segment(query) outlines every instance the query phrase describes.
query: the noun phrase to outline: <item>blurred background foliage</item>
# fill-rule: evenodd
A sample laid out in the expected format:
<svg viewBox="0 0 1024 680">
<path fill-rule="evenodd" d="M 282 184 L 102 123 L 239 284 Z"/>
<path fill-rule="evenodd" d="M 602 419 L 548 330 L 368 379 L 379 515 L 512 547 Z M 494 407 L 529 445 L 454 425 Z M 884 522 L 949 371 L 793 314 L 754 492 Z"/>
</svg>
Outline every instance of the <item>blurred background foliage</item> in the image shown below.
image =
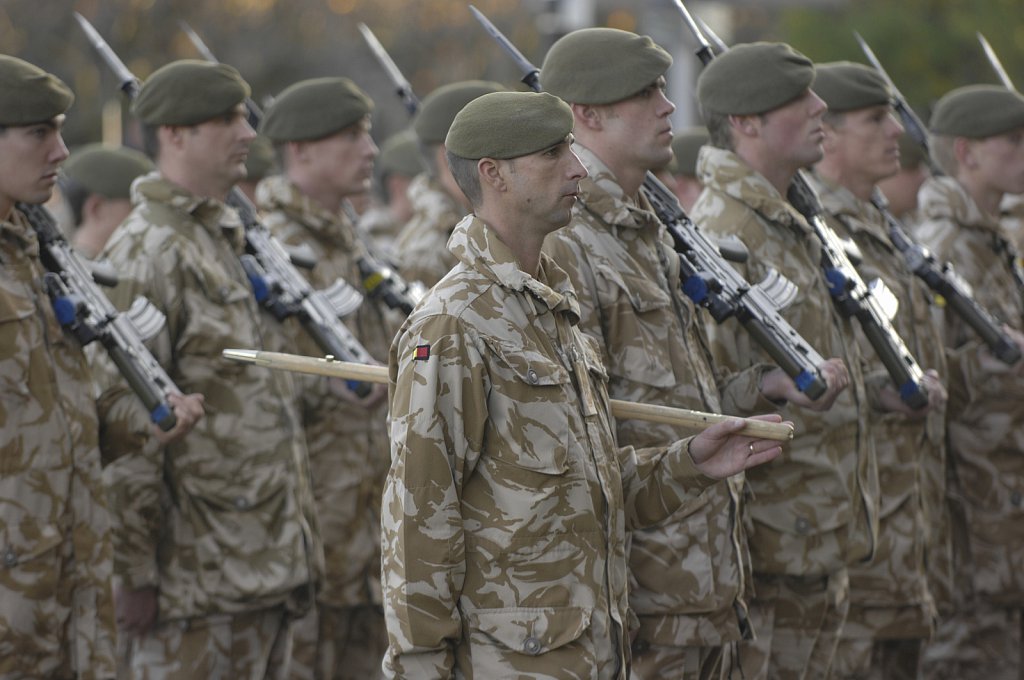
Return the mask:
<svg viewBox="0 0 1024 680">
<path fill-rule="evenodd" d="M 88 18 L 140 79 L 170 60 L 200 57 L 178 24 L 186 20 L 221 60 L 237 67 L 252 86 L 255 100 L 262 101 L 299 79 L 340 74 L 352 78 L 376 100 L 375 132 L 379 139 L 408 125 L 408 117 L 356 28 L 363 21 L 375 32 L 421 98 L 441 84 L 468 78 L 485 78 L 514 84 L 520 75 L 469 13 L 467 0 L 0 0 L 0 52 L 24 58 L 59 75 L 76 91 L 77 101 L 69 116 L 66 136 L 70 146 L 100 139 L 104 106 L 127 119 L 114 79 L 93 51 L 71 16 L 74 10 Z M 952 87 L 975 82 L 997 82 L 975 36 L 980 30 L 991 42 L 1012 77 L 1024 83 L 1024 29 L 1021 0 L 736 0 L 718 2 L 693 0 L 686 5 L 731 43 L 755 40 L 784 40 L 819 62 L 840 59 L 864 61 L 851 32 L 857 30 L 869 42 L 911 104 L 926 118 L 932 101 Z M 650 34 L 676 55 L 678 65 L 695 47 L 670 0 L 472 0 L 537 65 L 556 37 L 582 25 L 607 25 Z M 680 116 L 692 115 L 692 93 L 678 91 L 693 80 L 689 75 L 669 93 L 681 104 Z M 700 68 L 687 64 L 693 78 Z"/>
</svg>

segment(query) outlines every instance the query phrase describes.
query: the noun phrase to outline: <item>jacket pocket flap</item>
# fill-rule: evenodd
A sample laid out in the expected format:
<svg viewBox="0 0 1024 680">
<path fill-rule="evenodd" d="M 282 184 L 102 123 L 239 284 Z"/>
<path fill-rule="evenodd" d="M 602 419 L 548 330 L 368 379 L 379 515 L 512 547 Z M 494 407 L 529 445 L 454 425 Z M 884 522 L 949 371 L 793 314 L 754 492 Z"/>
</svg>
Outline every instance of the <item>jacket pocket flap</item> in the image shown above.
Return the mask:
<svg viewBox="0 0 1024 680">
<path fill-rule="evenodd" d="M 591 624 L 591 609 L 580 607 L 552 607 L 548 608 L 511 608 L 495 610 L 478 610 L 469 614 L 468 618 L 471 627 L 485 634 L 510 650 L 534 656 L 559 648 L 579 638 Z"/>
</svg>

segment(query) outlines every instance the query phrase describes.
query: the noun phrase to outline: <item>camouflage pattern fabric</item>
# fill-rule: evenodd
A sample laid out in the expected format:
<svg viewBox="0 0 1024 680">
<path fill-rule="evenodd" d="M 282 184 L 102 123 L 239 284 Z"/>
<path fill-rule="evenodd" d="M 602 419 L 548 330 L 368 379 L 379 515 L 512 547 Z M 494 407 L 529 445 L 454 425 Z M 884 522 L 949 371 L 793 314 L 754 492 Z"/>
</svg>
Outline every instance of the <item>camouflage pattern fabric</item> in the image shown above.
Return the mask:
<svg viewBox="0 0 1024 680">
<path fill-rule="evenodd" d="M 1006 194 L 1003 199 L 1001 205 L 1000 223 L 1013 240 L 1018 252 L 1022 252 L 1024 245 L 1024 194 Z"/>
<path fill-rule="evenodd" d="M 845 592 L 833 594 L 815 585 L 822 581 L 846 583 L 845 566 L 869 558 L 877 538 L 878 480 L 875 456 L 867 427 L 867 395 L 861 370 L 862 361 L 850 321 L 839 314 L 830 298 L 819 264 L 820 243 L 802 216 L 762 177 L 731 152 L 705 145 L 698 158 L 698 175 L 705 188 L 692 209 L 691 218 L 713 236 L 737 235 L 753 253 L 748 263 L 735 265 L 749 282 L 761 282 L 771 266 L 799 287 L 798 296 L 781 314 L 823 357 L 841 357 L 850 372 L 850 386 L 839 395 L 829 411 L 821 413 L 785 405 L 778 410 L 795 425 L 795 436 L 785 456 L 746 474 L 752 492 L 749 504 L 747 532 L 754 574 L 753 626 L 760 641 L 740 643 L 739 655 L 745 671 L 752 665 L 767 668 L 770 676 L 755 674 L 751 677 L 802 677 L 789 674 L 791 669 L 827 669 L 835 647 L 823 625 L 833 626 L 836 643 L 845 615 Z M 769 361 L 767 356 L 732 319 L 720 325 L 707 324 L 720 385 L 728 385 L 732 375 Z M 785 575 L 792 579 L 795 589 L 776 589 L 769 583 Z M 737 408 L 726 400 L 722 404 L 728 413 Z"/>
<path fill-rule="evenodd" d="M 400 262 L 400 272 L 405 281 L 419 281 L 429 287 L 436 283 L 458 262 L 446 246 L 455 226 L 465 213 L 445 191 L 437 180 L 425 174 L 420 174 L 410 184 L 408 194 L 414 212 L 409 222 L 402 229 L 394 246 Z"/>
<path fill-rule="evenodd" d="M 153 634 L 132 640 L 131 676 L 143 680 L 238 680 L 289 680 L 289 616 L 281 606 L 268 609 L 230 615 L 213 615 L 195 625 L 185 621 L 164 622 Z"/>
<path fill-rule="evenodd" d="M 984 621 L 993 616 L 1017 616 L 1024 603 L 1024 447 L 1024 384 L 1010 374 L 992 374 L 979 363 L 980 339 L 956 317 L 947 314 L 945 330 L 950 364 L 950 389 L 948 440 L 953 472 L 949 492 L 953 520 L 954 581 L 952 612 L 941 620 L 935 643 L 926 649 L 926 671 L 965 659 L 983 657 L 990 651 L 1020 649 L 1020 626 L 985 625 Z M 916 233 L 942 260 L 952 260 L 957 272 L 972 286 L 977 301 L 1004 323 L 1019 330 L 1024 326 L 1024 301 L 1012 273 L 1012 237 L 995 218 L 985 216 L 963 188 L 950 177 L 928 179 L 919 194 L 924 221 Z M 1020 669 L 1017 653 L 1011 659 L 1000 653 L 1004 668 Z"/>
<path fill-rule="evenodd" d="M 376 605 L 336 608 L 321 602 L 301 619 L 293 624 L 293 646 L 289 679 L 294 680 L 364 680 L 382 676 L 382 663 L 387 647 L 387 638 L 383 612 L 380 606 Z M 297 648 L 300 644 L 309 648 L 311 653 L 302 654 Z"/>
<path fill-rule="evenodd" d="M 570 225 L 548 237 L 544 250 L 567 272 L 580 301 L 580 328 L 598 342 L 609 376 L 608 392 L 612 398 L 713 412 L 721 410 L 705 333 L 693 306 L 680 289 L 678 257 L 668 241 L 668 234 L 644 198 L 638 205 L 626 198 L 613 175 L 591 151 L 578 145 L 573 148 L 590 174 L 580 184 L 581 194 Z M 739 509 L 744 477 L 740 475 L 707 490 L 694 504 L 686 504 L 665 523 L 630 535 L 630 604 L 641 620 L 637 643 L 653 658 L 657 647 L 717 646 L 740 638 L 737 610 L 743 611 L 744 570 L 749 567 Z M 662 445 L 685 436 L 683 428 L 632 420 L 617 421 L 618 443 L 640 447 Z M 637 677 L 676 677 L 668 667 L 660 669 L 650 662 L 632 672 Z"/>
<path fill-rule="evenodd" d="M 379 253 L 390 262 L 398 262 L 396 246 L 398 237 L 404 225 L 394 218 L 387 206 L 379 205 L 372 205 L 365 212 L 360 215 L 357 227 L 365 239 L 368 239 L 375 251 Z"/>
<path fill-rule="evenodd" d="M 593 340 L 575 328 L 579 308 L 567 276 L 544 254 L 537 279 L 521 272 L 511 251 L 479 220 L 469 215 L 456 228 L 449 245 L 460 262 L 436 287 L 401 329 L 390 356 L 392 461 L 383 503 L 383 579 L 389 642 L 384 671 L 391 677 L 465 677 L 626 678 L 628 665 L 626 531 L 660 522 L 715 481 L 697 472 L 686 450 L 689 439 L 655 450 L 618 449 L 615 443 L 600 353 Z"/>
<path fill-rule="evenodd" d="M 945 408 L 933 408 L 924 421 L 909 419 L 901 414 L 870 409 L 869 413 L 880 478 L 879 537 L 871 562 L 850 568 L 850 613 L 842 637 L 893 638 L 929 638 L 937 612 L 928 586 L 927 565 L 945 557 L 945 548 L 938 530 L 945 522 Z M 944 348 L 929 288 L 912 273 L 889 239 L 887 226 L 881 213 L 869 203 L 856 198 L 849 190 L 812 175 L 812 184 L 819 194 L 830 225 L 839 234 L 855 241 L 863 258 L 857 268 L 865 281 L 881 279 L 900 302 L 893 326 L 922 367 L 935 369 L 945 380 L 947 373 Z M 856 336 L 866 363 L 865 373 L 868 386 L 892 385 L 891 379 L 858 325 Z"/>
<path fill-rule="evenodd" d="M 151 342 L 155 355 L 182 391 L 205 394 L 205 416 L 186 437 L 160 451 L 149 447 L 140 454 L 120 456 L 126 444 L 150 427 L 136 397 L 116 383 L 104 392 L 103 402 L 112 408 L 105 425 L 104 452 L 114 460 L 106 470 L 115 518 L 115 569 L 128 588 L 159 587 L 160 622 L 265 609 L 285 603 L 302 608 L 291 596 L 305 596 L 322 569 L 322 556 L 317 539 L 307 457 L 290 375 L 223 359 L 220 352 L 228 347 L 281 348 L 284 343 L 278 324 L 258 308 L 239 259 L 244 247 L 242 226 L 236 213 L 217 201 L 195 197 L 153 173 L 137 180 L 133 187 L 134 210 L 113 236 L 104 254 L 119 273 L 120 283 L 111 293 L 112 302 L 122 310 L 141 293 L 166 315 L 166 325 Z"/>
<path fill-rule="evenodd" d="M 772 266 L 800 288 L 795 301 L 782 312 L 787 321 L 825 357 L 842 357 L 851 375 L 851 386 L 841 393 L 829 411 L 821 413 L 785 406 L 779 411 L 796 426 L 795 437 L 784 456 L 746 474 L 754 496 L 750 507 L 753 527 L 749 539 L 754 571 L 767 574 L 826 575 L 870 556 L 876 539 L 878 496 L 877 472 L 866 420 L 867 404 L 859 352 L 850 321 L 840 316 L 831 301 L 819 266 L 820 244 L 807 223 L 764 178 L 755 173 L 734 153 L 705 145 L 698 160 L 698 172 L 705 187 L 690 216 L 712 235 L 740 237 L 753 255 L 745 265 L 736 265 L 748 281 L 759 282 Z M 731 374 L 769 360 L 766 355 L 733 320 L 720 325 L 707 324 L 721 383 L 728 385 Z M 732 413 L 728 400 L 722 406 Z"/>
<path fill-rule="evenodd" d="M 111 585 L 112 556 L 106 502 L 101 480 L 97 409 L 89 368 L 79 343 L 62 329 L 56 319 L 43 283 L 44 269 L 39 259 L 39 245 L 34 232 L 21 214 L 15 211 L 8 222 L 0 222 L 0 527 L 0 678 L 56 677 L 86 680 L 114 678 L 115 629 Z"/>
<path fill-rule="evenodd" d="M 370 409 L 350 405 L 330 392 L 327 380 L 321 377 L 300 376 L 302 413 L 310 459 L 321 540 L 324 546 L 326 573 L 316 601 L 334 608 L 380 605 L 380 498 L 389 465 L 389 449 L 385 419 L 387 404 L 382 401 Z M 341 212 L 332 213 L 317 207 L 283 175 L 264 179 L 257 188 L 257 198 L 264 215 L 264 222 L 285 244 L 309 245 L 318 263 L 306 274 L 314 288 L 323 289 L 339 278 L 361 290 L 357 260 L 365 254 L 351 223 Z M 367 298 L 354 313 L 344 319 L 346 326 L 374 358 L 384 362 L 398 323 L 383 304 Z M 317 357 L 324 353 L 298 325 L 294 323 L 293 352 Z M 295 641 L 295 655 L 312 665 L 316 644 L 300 635 Z M 339 658 L 347 663 L 348 655 L 363 656 L 368 650 L 355 647 Z M 382 617 L 376 635 L 382 640 L 385 636 Z"/>
</svg>

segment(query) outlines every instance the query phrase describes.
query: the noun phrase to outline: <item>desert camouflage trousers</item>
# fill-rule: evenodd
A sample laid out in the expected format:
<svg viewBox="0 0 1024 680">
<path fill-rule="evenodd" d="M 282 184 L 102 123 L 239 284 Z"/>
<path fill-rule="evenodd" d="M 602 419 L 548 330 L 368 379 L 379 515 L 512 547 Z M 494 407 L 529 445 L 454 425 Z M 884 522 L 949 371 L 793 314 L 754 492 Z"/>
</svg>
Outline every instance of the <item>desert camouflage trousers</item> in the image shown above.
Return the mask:
<svg viewBox="0 0 1024 680">
<path fill-rule="evenodd" d="M 960 605 L 958 611 L 940 618 L 934 639 L 924 647 L 921 677 L 930 680 L 1024 680 L 1024 664 L 1022 660 L 1022 609 L 998 607 L 983 601 L 977 601 L 967 605 Z"/>
<path fill-rule="evenodd" d="M 849 610 L 849 586 L 847 573 L 845 569 L 830 575 L 809 577 L 754 574 L 754 596 L 749 605 L 750 620 L 756 639 L 738 642 L 740 676 L 746 680 L 819 680 L 829 676 L 842 629 Z"/>
<path fill-rule="evenodd" d="M 338 608 L 318 603 L 316 607 L 295 623 L 290 680 L 338 680 L 383 678 L 382 663 L 388 644 L 384 615 L 381 607 L 372 605 Z"/>
<path fill-rule="evenodd" d="M 635 680 L 660 680 L 666 678 L 672 678 L 678 680 L 728 680 L 734 666 L 736 643 L 727 643 L 723 646 L 672 646 L 653 644 L 639 641 L 633 645 L 631 669 L 631 677 Z"/>
<path fill-rule="evenodd" d="M 282 606 L 234 615 L 219 615 L 162 623 L 146 635 L 130 642 L 130 679 L 139 680 L 286 680 L 291 650 L 291 619 Z"/>
</svg>

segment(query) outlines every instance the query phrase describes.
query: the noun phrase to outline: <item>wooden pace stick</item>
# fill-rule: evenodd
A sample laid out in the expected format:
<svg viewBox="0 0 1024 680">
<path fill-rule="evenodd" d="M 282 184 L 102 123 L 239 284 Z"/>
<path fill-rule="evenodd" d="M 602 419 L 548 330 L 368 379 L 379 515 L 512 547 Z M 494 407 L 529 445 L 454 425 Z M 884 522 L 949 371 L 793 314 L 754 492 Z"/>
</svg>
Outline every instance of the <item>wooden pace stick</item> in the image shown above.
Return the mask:
<svg viewBox="0 0 1024 680">
<path fill-rule="evenodd" d="M 274 369 L 375 383 L 388 383 L 388 367 L 339 361 L 332 358 L 319 358 L 283 353 L 243 349 L 225 349 L 222 353 L 224 358 Z M 611 399 L 612 414 L 619 419 L 631 418 L 701 430 L 734 417 L 697 411 Z M 789 442 L 793 437 L 793 427 L 785 423 L 776 423 L 743 418 L 745 424 L 740 434 L 758 438 Z"/>
</svg>

